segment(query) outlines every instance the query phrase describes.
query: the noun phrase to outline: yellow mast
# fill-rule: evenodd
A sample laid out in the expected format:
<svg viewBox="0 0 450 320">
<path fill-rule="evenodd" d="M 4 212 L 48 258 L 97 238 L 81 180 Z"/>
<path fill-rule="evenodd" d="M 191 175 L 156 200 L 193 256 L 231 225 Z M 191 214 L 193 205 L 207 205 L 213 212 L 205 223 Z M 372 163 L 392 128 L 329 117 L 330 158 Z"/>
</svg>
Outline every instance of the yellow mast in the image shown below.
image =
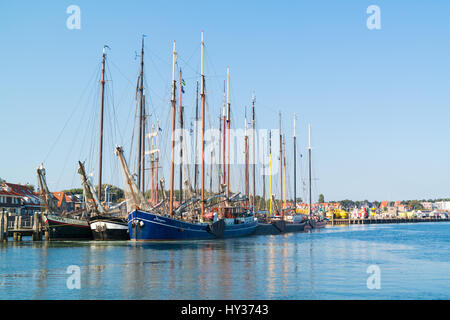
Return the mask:
<svg viewBox="0 0 450 320">
<path fill-rule="evenodd" d="M 273 210 L 272 193 L 272 162 L 271 145 L 271 131 L 269 131 L 269 155 L 270 173 L 270 211 L 269 211 L 271 216 L 273 214 Z"/>
</svg>

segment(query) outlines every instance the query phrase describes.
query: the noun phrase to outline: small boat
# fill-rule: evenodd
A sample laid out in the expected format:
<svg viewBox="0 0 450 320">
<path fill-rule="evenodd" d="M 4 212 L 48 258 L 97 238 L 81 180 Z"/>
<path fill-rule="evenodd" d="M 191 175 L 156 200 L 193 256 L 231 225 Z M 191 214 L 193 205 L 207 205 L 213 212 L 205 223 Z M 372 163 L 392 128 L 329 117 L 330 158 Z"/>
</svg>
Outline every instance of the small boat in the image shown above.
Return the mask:
<svg viewBox="0 0 450 320">
<path fill-rule="evenodd" d="M 65 216 L 59 215 L 52 213 L 44 213 L 43 218 L 45 226 L 48 233 L 49 240 L 92 240 L 92 235 L 91 230 L 89 224 L 89 222 L 80 215 L 76 215 L 72 214 L 69 216 Z"/>
<path fill-rule="evenodd" d="M 37 168 L 38 183 L 39 181 L 41 202 L 44 208 L 43 211 L 43 216 L 44 224 L 47 234 L 48 240 L 88 240 L 92 239 L 92 234 L 90 230 L 89 223 L 86 218 L 87 213 L 84 209 L 67 213 L 59 213 L 55 198 L 49 191 L 46 181 L 46 174 L 42 164 Z"/>
<path fill-rule="evenodd" d="M 90 214 L 89 220 L 90 228 L 94 240 L 129 240 L 128 224 L 127 219 L 121 216 L 120 207 L 122 203 L 114 207 L 106 209 L 101 204 L 93 186 L 86 175 L 83 162 L 78 161 L 78 172 L 81 178 L 83 189 L 83 193 L 87 209 Z"/>
<path fill-rule="evenodd" d="M 97 215 L 89 218 L 90 227 L 92 234 L 94 240 L 101 240 L 105 241 L 114 240 L 128 240 L 131 238 L 129 236 L 128 223 L 127 219 L 119 217 L 115 217 L 106 215 Z"/>
</svg>

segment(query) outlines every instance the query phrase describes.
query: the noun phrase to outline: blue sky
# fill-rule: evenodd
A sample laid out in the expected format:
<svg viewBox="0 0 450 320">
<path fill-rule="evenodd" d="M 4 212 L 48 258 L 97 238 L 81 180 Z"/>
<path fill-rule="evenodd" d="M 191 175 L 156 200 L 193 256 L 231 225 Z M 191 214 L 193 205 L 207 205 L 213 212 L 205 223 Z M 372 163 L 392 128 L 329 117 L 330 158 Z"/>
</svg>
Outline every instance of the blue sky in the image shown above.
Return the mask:
<svg viewBox="0 0 450 320">
<path fill-rule="evenodd" d="M 278 110 L 282 111 L 287 144 L 291 143 L 292 114 L 297 112 L 299 151 L 305 155 L 307 122 L 312 124 L 314 194 L 323 193 L 326 200 L 354 199 L 359 200 L 393 200 L 449 197 L 450 183 L 450 133 L 448 129 L 450 96 L 450 3 L 446 1 L 329 1 L 143 1 L 113 2 L 109 1 L 5 2 L 0 3 L 0 36 L 2 43 L 0 54 L 0 105 L 3 135 L 0 162 L 0 177 L 15 182 L 36 184 L 35 169 L 43 161 L 47 169 L 50 188 L 55 190 L 79 186 L 79 179 L 75 172 L 76 161 L 93 159 L 87 167 L 96 168 L 94 152 L 98 88 L 98 73 L 102 46 L 108 44 L 108 66 L 111 78 L 108 84 L 108 105 L 115 105 L 108 121 L 119 125 L 109 133 L 105 147 L 108 151 L 104 182 L 122 183 L 113 167 L 118 165 L 111 150 L 115 144 L 127 145 L 133 124 L 134 102 L 133 98 L 138 67 L 134 52 L 140 50 L 140 35 L 146 34 L 146 76 L 150 108 L 160 117 L 163 129 L 167 132 L 167 111 L 169 107 L 171 46 L 175 39 L 186 82 L 186 111 L 191 120 L 193 114 L 195 82 L 200 62 L 200 31 L 205 30 L 208 103 L 213 113 L 220 109 L 222 87 L 228 65 L 231 70 L 231 97 L 234 116 L 241 127 L 244 105 L 250 105 L 252 92 L 256 92 L 258 128 L 277 128 Z M 73 3 L 81 8 L 81 30 L 66 29 L 66 8 Z M 368 30 L 366 8 L 373 3 L 381 8 L 381 30 Z M 297 181 L 306 178 L 304 157 Z"/>
</svg>

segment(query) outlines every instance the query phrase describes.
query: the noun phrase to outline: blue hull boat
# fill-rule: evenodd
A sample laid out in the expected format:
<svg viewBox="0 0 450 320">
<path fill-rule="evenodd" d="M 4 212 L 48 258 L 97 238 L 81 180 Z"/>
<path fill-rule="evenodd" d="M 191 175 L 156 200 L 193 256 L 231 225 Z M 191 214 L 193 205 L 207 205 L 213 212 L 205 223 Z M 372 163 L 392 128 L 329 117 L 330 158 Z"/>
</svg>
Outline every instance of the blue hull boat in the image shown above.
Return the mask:
<svg viewBox="0 0 450 320">
<path fill-rule="evenodd" d="M 193 223 L 139 210 L 134 210 L 128 216 L 128 224 L 130 239 L 136 241 L 176 240 L 203 240 L 223 238 L 239 237 L 251 235 L 255 230 L 257 226 L 257 222 L 253 216 L 231 219 L 222 219 L 213 223 Z"/>
</svg>

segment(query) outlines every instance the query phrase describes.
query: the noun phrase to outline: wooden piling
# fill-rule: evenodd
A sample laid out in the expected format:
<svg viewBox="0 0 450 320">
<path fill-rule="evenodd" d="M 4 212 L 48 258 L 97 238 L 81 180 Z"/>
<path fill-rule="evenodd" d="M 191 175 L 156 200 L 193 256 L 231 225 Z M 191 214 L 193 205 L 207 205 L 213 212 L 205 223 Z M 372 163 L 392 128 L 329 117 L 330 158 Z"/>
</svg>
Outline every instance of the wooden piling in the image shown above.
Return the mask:
<svg viewBox="0 0 450 320">
<path fill-rule="evenodd" d="M 35 211 L 33 218 L 33 231 L 32 240 L 35 241 L 40 241 L 42 240 L 42 236 L 40 227 L 39 214 L 36 212 Z"/>
<path fill-rule="evenodd" d="M 7 218 L 5 222 L 5 212 L 3 208 L 2 210 L 0 220 L 0 241 L 3 242 L 7 241 L 7 235 L 5 235 L 5 223 L 7 226 Z"/>
</svg>

